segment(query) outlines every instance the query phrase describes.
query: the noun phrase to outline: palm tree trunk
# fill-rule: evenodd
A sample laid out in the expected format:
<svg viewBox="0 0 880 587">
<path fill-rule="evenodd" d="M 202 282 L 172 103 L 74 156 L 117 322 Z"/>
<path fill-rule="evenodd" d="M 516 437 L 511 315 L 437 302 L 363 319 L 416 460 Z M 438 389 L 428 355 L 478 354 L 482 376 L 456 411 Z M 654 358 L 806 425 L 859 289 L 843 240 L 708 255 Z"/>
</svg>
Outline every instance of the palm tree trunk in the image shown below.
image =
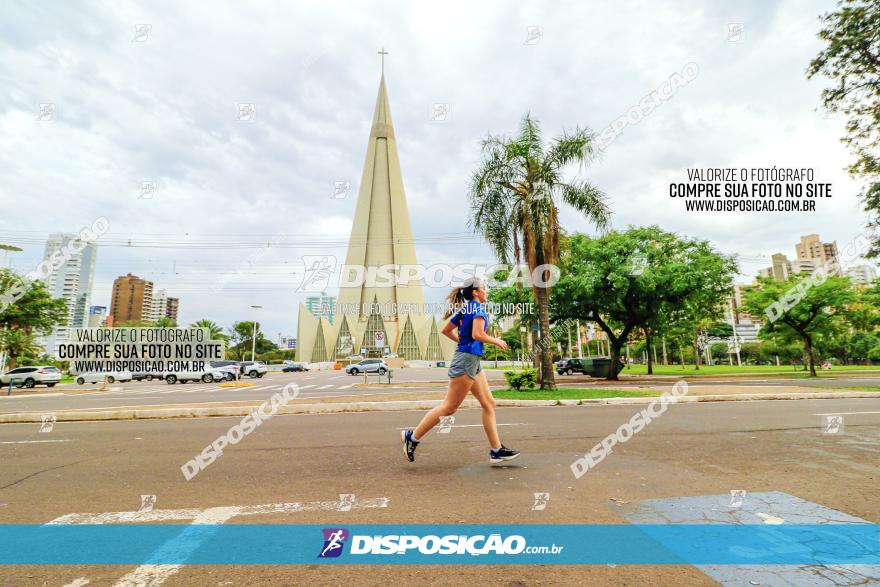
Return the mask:
<svg viewBox="0 0 880 587">
<path fill-rule="evenodd" d="M 549 287 L 538 288 L 538 296 L 540 297 L 539 310 L 540 329 L 541 337 L 540 360 L 540 389 L 556 389 L 552 358 L 552 350 L 550 340 L 549 299 Z"/>
</svg>

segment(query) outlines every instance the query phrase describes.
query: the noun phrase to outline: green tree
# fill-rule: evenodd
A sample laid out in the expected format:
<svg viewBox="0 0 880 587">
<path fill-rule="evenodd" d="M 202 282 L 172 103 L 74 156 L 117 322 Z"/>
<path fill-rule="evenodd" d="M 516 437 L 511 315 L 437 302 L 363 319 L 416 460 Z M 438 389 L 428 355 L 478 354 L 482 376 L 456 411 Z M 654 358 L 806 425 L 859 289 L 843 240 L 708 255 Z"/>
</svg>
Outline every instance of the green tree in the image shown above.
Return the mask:
<svg viewBox="0 0 880 587">
<path fill-rule="evenodd" d="M 253 337 L 254 321 L 242 321 L 234 323 L 230 332 L 230 346 L 227 352 L 237 359 L 241 359 L 250 358 Z M 268 353 L 277 349 L 277 345 L 266 338 L 260 328 L 259 322 L 257 322 L 256 353 L 259 354 Z"/>
<path fill-rule="evenodd" d="M 537 287 L 537 281 L 545 284 L 551 280 L 552 272 L 547 266 L 557 264 L 562 230 L 559 221 L 559 203 L 566 203 L 600 229 L 607 227 L 611 215 L 604 193 L 583 179 L 566 179 L 565 171 L 572 164 L 586 165 L 593 157 L 593 134 L 587 129 L 576 128 L 573 132 L 564 132 L 545 146 L 538 122 L 528 114 L 523 118 L 517 137 L 489 136 L 482 143 L 482 163 L 473 175 L 470 189 L 471 225 L 493 248 L 500 262 L 509 263 L 512 257 L 519 265 L 522 254 L 533 278 L 532 290 L 536 300 L 542 341 L 550 336 L 550 287 Z M 555 388 L 552 352 L 548 345 L 540 345 L 539 383 L 542 389 Z"/>
<path fill-rule="evenodd" d="M 819 74 L 831 79 L 833 85 L 823 90 L 821 96 L 823 105 L 829 112 L 843 112 L 846 117 L 846 133 L 842 140 L 855 155 L 855 161 L 848 167 L 851 174 L 865 178 L 866 186 L 862 194 L 866 212 L 871 216 L 870 227 L 880 228 L 880 33 L 880 4 L 875 0 L 840 0 L 835 11 L 824 14 L 821 18 L 824 26 L 817 36 L 826 43 L 822 50 L 811 62 L 807 70 L 808 79 Z M 870 255 L 880 256 L 880 241 L 874 241 Z"/>
<path fill-rule="evenodd" d="M 161 316 L 155 323 L 155 327 L 162 328 L 174 328 L 177 326 L 176 321 L 171 318 L 166 316 Z"/>
<path fill-rule="evenodd" d="M 224 333 L 222 327 L 214 321 L 207 319 L 202 319 L 191 324 L 191 328 L 200 328 L 208 330 L 210 339 L 212 340 L 229 339 L 228 335 Z"/>
<path fill-rule="evenodd" d="M 68 309 L 64 299 L 54 299 L 43 281 L 29 281 L 10 269 L 0 269 L 0 329 L 23 329 L 38 334 L 47 335 L 57 326 L 65 323 L 69 320 Z"/>
<path fill-rule="evenodd" d="M 811 376 L 816 376 L 814 348 L 819 338 L 832 336 L 845 320 L 847 306 L 856 299 L 849 278 L 832 276 L 815 285 L 805 288 L 805 280 L 799 275 L 784 281 L 767 278 L 759 278 L 759 285 L 744 292 L 744 306 L 754 316 L 779 317 L 767 321 L 758 334 L 761 339 L 788 341 L 793 337 L 800 339 Z"/>
<path fill-rule="evenodd" d="M 10 368 L 14 368 L 20 358 L 32 357 L 36 357 L 43 353 L 44 349 L 42 345 L 38 344 L 36 335 L 31 331 L 15 328 L 0 331 L 0 348 L 8 353 L 10 360 Z"/>
<path fill-rule="evenodd" d="M 647 227 L 632 227 L 625 231 L 612 231 L 594 239 L 580 233 L 571 236 L 562 259 L 562 276 L 554 289 L 553 314 L 556 319 L 577 319 L 594 321 L 606 334 L 610 342 L 612 366 L 607 379 L 618 379 L 613 365 L 620 359 L 620 351 L 637 329 L 655 327 L 663 322 L 671 326 L 664 331 L 672 335 L 674 327 L 681 330 L 693 316 L 716 316 L 730 290 L 737 266 L 734 260 L 715 251 L 707 241 L 684 238 L 655 226 Z M 650 357 L 652 353 L 650 345 L 645 345 Z"/>
</svg>

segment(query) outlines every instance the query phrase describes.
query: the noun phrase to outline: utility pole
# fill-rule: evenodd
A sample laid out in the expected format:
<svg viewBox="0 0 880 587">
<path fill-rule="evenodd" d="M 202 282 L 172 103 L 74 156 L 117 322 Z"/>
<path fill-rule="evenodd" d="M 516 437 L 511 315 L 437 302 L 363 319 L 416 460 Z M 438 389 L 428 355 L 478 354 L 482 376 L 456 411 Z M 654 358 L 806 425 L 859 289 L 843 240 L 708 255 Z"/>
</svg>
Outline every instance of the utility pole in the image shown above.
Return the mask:
<svg viewBox="0 0 880 587">
<path fill-rule="evenodd" d="M 579 320 L 576 320 L 577 334 L 578 354 L 578 358 L 583 357 L 582 346 L 581 347 L 582 341 L 581 330 Z M 588 351 L 589 354 L 589 348 Z"/>
<path fill-rule="evenodd" d="M 255 346 L 257 330 L 257 322 L 258 321 L 254 320 L 253 324 L 252 347 L 251 360 L 255 362 Z M 263 307 L 259 305 L 252 305 L 251 308 L 255 310 L 259 310 Z"/>
</svg>

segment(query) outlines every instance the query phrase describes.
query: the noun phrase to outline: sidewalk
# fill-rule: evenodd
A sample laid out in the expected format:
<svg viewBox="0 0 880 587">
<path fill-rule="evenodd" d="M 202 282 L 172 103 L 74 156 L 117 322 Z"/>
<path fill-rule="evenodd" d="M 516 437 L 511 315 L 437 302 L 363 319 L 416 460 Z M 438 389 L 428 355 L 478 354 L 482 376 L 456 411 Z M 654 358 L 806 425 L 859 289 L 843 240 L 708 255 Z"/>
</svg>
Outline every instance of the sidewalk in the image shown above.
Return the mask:
<svg viewBox="0 0 880 587">
<path fill-rule="evenodd" d="M 58 422 L 71 421 L 91 421 L 246 416 L 263 402 L 255 400 L 191 403 L 185 404 L 157 404 L 141 406 L 101 407 L 50 412 Z M 430 391 L 391 393 L 297 399 L 279 408 L 277 414 L 313 414 L 349 412 L 427 410 L 441 403 L 445 391 Z M 880 393 L 861 391 L 837 391 L 787 387 L 772 392 L 754 393 L 754 388 L 711 387 L 711 393 L 690 385 L 688 395 L 677 399 L 680 403 L 728 401 L 871 398 L 880 399 Z M 642 405 L 655 401 L 663 390 L 656 389 L 658 395 L 639 397 L 620 397 L 596 399 L 566 399 L 554 400 L 496 399 L 497 407 L 584 406 L 617 405 L 625 404 Z M 0 415 L 0 423 L 41 423 L 46 412 L 22 412 Z M 461 408 L 478 408 L 479 404 L 474 398 L 467 398 Z"/>
</svg>

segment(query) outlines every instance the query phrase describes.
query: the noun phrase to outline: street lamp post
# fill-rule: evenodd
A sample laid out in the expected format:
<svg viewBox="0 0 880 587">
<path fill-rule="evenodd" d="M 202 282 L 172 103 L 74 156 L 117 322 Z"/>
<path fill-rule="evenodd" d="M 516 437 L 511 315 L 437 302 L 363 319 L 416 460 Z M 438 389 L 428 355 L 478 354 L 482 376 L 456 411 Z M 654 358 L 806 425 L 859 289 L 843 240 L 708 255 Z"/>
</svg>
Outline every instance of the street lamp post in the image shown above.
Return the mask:
<svg viewBox="0 0 880 587">
<path fill-rule="evenodd" d="M 255 362 L 255 348 L 257 329 L 257 321 L 254 319 L 253 328 L 252 343 L 252 347 L 251 360 Z M 251 308 L 255 310 L 259 310 L 263 307 L 260 305 L 252 305 Z"/>
</svg>

